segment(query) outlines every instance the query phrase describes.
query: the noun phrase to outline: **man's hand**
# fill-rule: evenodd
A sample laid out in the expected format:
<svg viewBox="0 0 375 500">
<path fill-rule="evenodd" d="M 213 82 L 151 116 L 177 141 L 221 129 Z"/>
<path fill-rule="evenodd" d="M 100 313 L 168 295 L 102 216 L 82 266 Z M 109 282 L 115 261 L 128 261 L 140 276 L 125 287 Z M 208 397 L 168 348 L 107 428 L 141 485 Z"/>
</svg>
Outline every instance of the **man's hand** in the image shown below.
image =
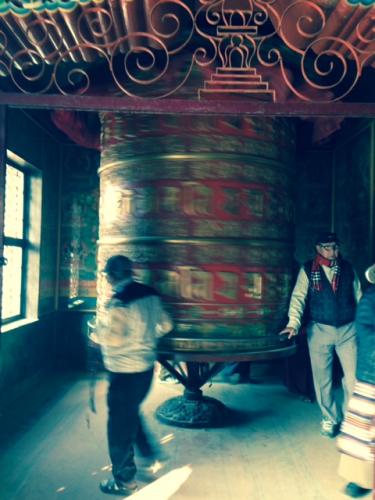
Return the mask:
<svg viewBox="0 0 375 500">
<path fill-rule="evenodd" d="M 279 332 L 279 335 L 288 335 L 288 337 L 286 338 L 290 339 L 298 334 L 297 330 L 294 328 L 290 327 L 286 327 L 286 328 Z"/>
</svg>

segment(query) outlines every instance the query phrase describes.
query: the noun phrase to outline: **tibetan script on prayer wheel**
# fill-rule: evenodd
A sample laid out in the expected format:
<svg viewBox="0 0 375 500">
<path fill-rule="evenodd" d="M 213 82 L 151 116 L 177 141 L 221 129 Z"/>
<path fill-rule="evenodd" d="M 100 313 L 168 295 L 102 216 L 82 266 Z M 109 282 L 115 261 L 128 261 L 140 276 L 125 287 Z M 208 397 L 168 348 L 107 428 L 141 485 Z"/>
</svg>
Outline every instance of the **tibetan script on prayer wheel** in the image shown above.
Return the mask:
<svg viewBox="0 0 375 500">
<path fill-rule="evenodd" d="M 269 118 L 188 116 L 132 116 L 104 111 L 101 115 L 102 127 L 102 149 L 100 173 L 100 209 L 99 270 L 112 254 L 125 254 L 134 261 L 136 279 L 156 287 L 167 304 L 176 324 L 175 330 L 162 341 L 167 349 L 182 351 L 222 351 L 231 352 L 280 348 L 279 330 L 284 324 L 292 282 L 294 195 L 294 124 L 291 120 Z M 109 291 L 104 279 L 98 277 L 98 314 L 100 314 Z"/>
</svg>

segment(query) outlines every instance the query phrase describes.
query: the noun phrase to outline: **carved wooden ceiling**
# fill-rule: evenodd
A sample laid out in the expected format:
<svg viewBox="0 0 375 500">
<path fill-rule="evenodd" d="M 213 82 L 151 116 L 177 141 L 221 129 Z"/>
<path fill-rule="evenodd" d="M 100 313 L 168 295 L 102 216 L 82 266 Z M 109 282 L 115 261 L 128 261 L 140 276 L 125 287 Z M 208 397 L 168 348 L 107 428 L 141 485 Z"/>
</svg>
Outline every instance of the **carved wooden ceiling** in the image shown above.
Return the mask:
<svg viewBox="0 0 375 500">
<path fill-rule="evenodd" d="M 314 1 L 256 0 L 1 0 L 0 5 L 0 88 L 5 92 L 40 94 L 120 95 L 153 98 L 173 96 L 194 100 L 211 99 L 250 99 L 273 102 L 300 101 L 326 102 L 340 100 L 375 102 L 375 11 L 374 0 L 318 0 Z"/>
</svg>

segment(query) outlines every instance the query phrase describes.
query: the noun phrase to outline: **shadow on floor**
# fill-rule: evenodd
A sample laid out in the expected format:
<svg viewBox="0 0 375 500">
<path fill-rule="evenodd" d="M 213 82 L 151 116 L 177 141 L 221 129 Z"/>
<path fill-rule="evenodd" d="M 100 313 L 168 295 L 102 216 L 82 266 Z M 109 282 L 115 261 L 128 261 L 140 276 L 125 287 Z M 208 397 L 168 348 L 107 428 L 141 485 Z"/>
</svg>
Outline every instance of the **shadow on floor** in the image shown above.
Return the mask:
<svg viewBox="0 0 375 500">
<path fill-rule="evenodd" d="M 258 421 L 265 417 L 270 417 L 272 412 L 259 410 L 260 411 L 248 411 L 230 408 L 227 408 L 227 414 L 226 427 L 237 426 L 244 426 L 248 425 L 252 421 Z"/>
<path fill-rule="evenodd" d="M 60 399 L 65 396 L 75 382 L 84 378 L 81 373 L 55 373 L 46 373 L 43 377 L 42 383 L 30 390 L 24 392 L 13 402 L 9 405 L 5 404 L 0 413 L 0 448 L 4 451 L 8 446 L 12 444 L 15 438 L 27 432 L 34 427 L 34 426 L 45 413 L 47 409 L 53 405 Z"/>
</svg>

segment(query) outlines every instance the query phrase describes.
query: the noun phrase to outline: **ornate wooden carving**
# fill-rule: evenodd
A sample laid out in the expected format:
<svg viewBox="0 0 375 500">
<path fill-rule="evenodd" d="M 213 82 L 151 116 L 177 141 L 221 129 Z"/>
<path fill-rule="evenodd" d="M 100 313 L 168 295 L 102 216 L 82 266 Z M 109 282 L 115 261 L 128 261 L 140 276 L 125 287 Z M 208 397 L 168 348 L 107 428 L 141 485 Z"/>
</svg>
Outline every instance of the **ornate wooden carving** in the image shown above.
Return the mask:
<svg viewBox="0 0 375 500">
<path fill-rule="evenodd" d="M 354 89 L 366 68 L 372 68 L 375 63 L 375 8 L 372 1 L 338 0 L 327 1 L 247 0 L 149 0 L 142 2 L 131 0 L 39 0 L 33 1 L 1 0 L 0 8 L 0 81 L 11 83 L 6 89 L 25 93 L 96 94 L 112 93 L 119 95 L 160 98 L 174 94 L 192 99 L 216 97 L 220 99 L 241 97 L 281 102 L 292 100 L 327 102 L 342 99 Z"/>
</svg>

